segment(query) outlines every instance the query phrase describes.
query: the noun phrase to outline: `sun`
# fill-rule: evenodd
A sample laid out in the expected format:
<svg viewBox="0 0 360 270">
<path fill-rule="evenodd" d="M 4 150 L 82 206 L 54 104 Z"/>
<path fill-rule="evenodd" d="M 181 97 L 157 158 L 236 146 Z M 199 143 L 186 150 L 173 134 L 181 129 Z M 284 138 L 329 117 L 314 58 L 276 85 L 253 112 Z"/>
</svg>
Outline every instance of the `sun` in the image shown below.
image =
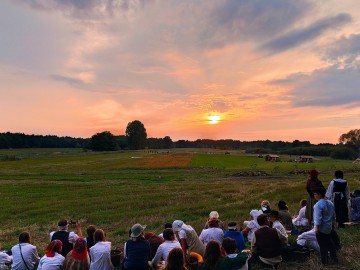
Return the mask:
<svg viewBox="0 0 360 270">
<path fill-rule="evenodd" d="M 212 115 L 208 116 L 209 123 L 212 124 L 218 124 L 220 120 L 220 116 L 218 115 Z"/>
</svg>

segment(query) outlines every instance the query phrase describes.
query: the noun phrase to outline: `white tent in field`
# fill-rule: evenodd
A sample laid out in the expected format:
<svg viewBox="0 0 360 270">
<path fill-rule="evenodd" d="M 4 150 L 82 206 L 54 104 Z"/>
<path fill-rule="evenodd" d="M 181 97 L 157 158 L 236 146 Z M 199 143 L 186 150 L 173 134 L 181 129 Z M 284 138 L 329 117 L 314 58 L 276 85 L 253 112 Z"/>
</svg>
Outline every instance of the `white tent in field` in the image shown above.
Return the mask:
<svg viewBox="0 0 360 270">
<path fill-rule="evenodd" d="M 360 164 L 360 158 L 357 158 L 354 162 L 353 160 L 353 164 Z"/>
</svg>

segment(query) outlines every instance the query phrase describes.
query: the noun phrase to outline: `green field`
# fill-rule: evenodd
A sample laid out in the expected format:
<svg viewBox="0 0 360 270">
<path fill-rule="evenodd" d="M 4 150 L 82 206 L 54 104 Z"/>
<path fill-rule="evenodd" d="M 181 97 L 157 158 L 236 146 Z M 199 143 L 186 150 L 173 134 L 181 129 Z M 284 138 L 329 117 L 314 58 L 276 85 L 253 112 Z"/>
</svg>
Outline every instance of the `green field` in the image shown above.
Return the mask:
<svg viewBox="0 0 360 270">
<path fill-rule="evenodd" d="M 347 161 L 333 160 L 322 158 L 316 159 L 313 164 L 289 162 L 294 157 L 282 157 L 282 162 L 267 162 L 255 156 L 247 156 L 240 152 L 232 151 L 230 155 L 226 155 L 222 151 L 191 149 L 152 151 L 123 151 L 107 153 L 85 152 L 79 149 L 26 149 L 24 150 L 0 150 L 0 191 L 1 199 L 0 224 L 0 248 L 8 249 L 17 242 L 18 234 L 24 230 L 30 231 L 33 236 L 34 243 L 42 254 L 48 240 L 48 232 L 55 229 L 58 220 L 64 218 L 78 219 L 82 222 L 84 233 L 87 225 L 94 224 L 104 229 L 113 246 L 122 246 L 127 237 L 128 229 L 135 223 L 146 224 L 149 231 L 160 233 L 165 222 L 181 219 L 190 224 L 200 233 L 210 211 L 217 210 L 222 220 L 226 222 L 233 221 L 242 222 L 247 219 L 251 209 L 258 208 L 260 200 L 267 199 L 274 205 L 280 199 L 286 200 L 293 215 L 297 213 L 299 200 L 306 198 L 305 182 L 307 178 L 306 171 L 315 168 L 321 172 L 319 177 L 326 187 L 330 181 L 334 170 L 343 169 L 352 191 L 360 186 L 360 166 Z M 355 255 L 359 257 L 359 228 L 354 227 L 340 233 L 346 244 L 352 251 L 343 263 L 347 267 L 354 266 Z M 263 176 L 247 176 L 250 172 L 264 172 Z"/>
</svg>

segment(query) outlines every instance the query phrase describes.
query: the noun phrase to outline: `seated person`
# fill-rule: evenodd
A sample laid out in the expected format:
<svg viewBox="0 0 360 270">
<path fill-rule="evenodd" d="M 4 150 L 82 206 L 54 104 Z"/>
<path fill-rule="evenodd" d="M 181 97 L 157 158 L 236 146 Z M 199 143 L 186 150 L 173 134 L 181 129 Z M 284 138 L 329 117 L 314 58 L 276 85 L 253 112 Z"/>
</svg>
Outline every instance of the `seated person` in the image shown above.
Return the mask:
<svg viewBox="0 0 360 270">
<path fill-rule="evenodd" d="M 68 232 L 69 227 L 71 223 L 71 221 L 65 220 L 60 220 L 58 223 L 58 231 L 54 231 L 50 233 L 50 241 L 56 240 L 60 240 L 62 242 L 62 246 L 61 255 L 66 256 L 68 252 L 72 250 L 73 249 L 73 245 L 77 239 L 78 237 L 82 237 L 81 225 L 80 222 L 76 222 L 75 227 L 76 225 L 76 231 L 77 233 L 72 232 Z"/>
<path fill-rule="evenodd" d="M 172 229 L 172 223 L 165 223 L 164 226 L 164 230 L 168 228 Z M 158 235 L 163 239 L 164 239 L 163 234 L 163 232 Z"/>
<path fill-rule="evenodd" d="M 113 266 L 111 262 L 111 242 L 107 241 L 106 238 L 104 231 L 101 229 L 97 229 L 94 234 L 94 239 L 95 245 L 90 248 L 89 252 L 90 259 L 91 257 L 90 264 L 90 270 L 113 270 Z"/>
<path fill-rule="evenodd" d="M 299 227 L 307 227 L 309 222 L 305 215 L 306 209 L 307 200 L 304 199 L 300 201 L 300 210 L 298 215 L 292 219 L 292 222 L 294 226 Z"/>
<path fill-rule="evenodd" d="M 320 248 L 316 238 L 315 229 L 316 228 L 314 228 L 309 231 L 303 233 L 298 236 L 296 242 L 297 244 L 302 246 L 305 247 L 316 250 L 316 251 L 320 252 Z"/>
<path fill-rule="evenodd" d="M 187 270 L 186 266 L 185 268 L 186 263 L 185 256 L 184 258 L 183 250 L 180 248 L 175 248 L 170 251 L 170 252 L 167 259 L 166 264 L 165 270 Z"/>
<path fill-rule="evenodd" d="M 263 214 L 269 214 L 271 210 L 270 206 L 270 202 L 267 200 L 263 200 L 260 205 L 261 209 L 259 210 L 262 211 Z"/>
<path fill-rule="evenodd" d="M 210 228 L 209 227 L 209 221 L 212 220 L 218 220 L 219 228 L 222 228 L 220 229 L 224 230 L 224 226 L 223 222 L 219 219 L 219 215 L 217 211 L 211 211 L 209 215 L 209 217 L 204 227 L 204 229 Z"/>
<path fill-rule="evenodd" d="M 88 251 L 95 243 L 94 242 L 94 234 L 97 228 L 95 225 L 89 225 L 87 228 L 87 235 L 86 239 L 87 247 Z"/>
<path fill-rule="evenodd" d="M 76 241 L 74 245 L 74 248 L 69 252 L 65 258 L 65 259 L 62 270 L 78 270 L 89 269 L 90 267 L 90 258 L 88 252 L 87 243 L 85 239 L 79 237 Z"/>
<path fill-rule="evenodd" d="M 224 233 L 222 229 L 220 228 L 219 227 L 219 220 L 215 219 L 212 219 L 208 221 L 208 226 L 210 226 L 206 229 L 203 229 L 199 237 L 199 238 L 204 244 L 205 245 L 212 240 L 216 240 L 220 245 L 224 237 Z"/>
<path fill-rule="evenodd" d="M 156 270 L 157 265 L 161 259 L 165 261 L 166 261 L 169 254 L 172 249 L 177 247 L 181 249 L 181 247 L 180 243 L 176 240 L 175 241 L 176 237 L 172 229 L 168 228 L 164 230 L 163 235 L 165 241 L 158 248 L 154 257 L 152 261 L 152 265 Z"/>
<path fill-rule="evenodd" d="M 54 270 L 58 270 L 62 269 L 63 263 L 65 259 L 60 253 L 62 248 L 62 243 L 61 241 L 56 239 L 56 240 L 51 241 L 51 242 L 46 248 L 46 254 L 40 259 L 39 264 L 37 269 L 40 270 L 50 270 L 48 269 Z"/>
<path fill-rule="evenodd" d="M 280 200 L 277 205 L 278 207 L 279 217 L 279 221 L 282 223 L 286 230 L 290 230 L 290 232 L 293 228 L 292 218 L 288 210 L 288 208 L 285 201 L 281 200 Z"/>
<path fill-rule="evenodd" d="M 251 247 L 253 255 L 250 260 L 253 263 L 259 263 L 269 266 L 276 266 L 282 261 L 281 252 L 282 246 L 287 240 L 277 229 L 269 227 L 269 223 L 268 218 L 266 214 L 262 214 L 257 217 L 257 221 L 260 226 L 258 230 L 254 232 L 251 243 Z"/>
<path fill-rule="evenodd" d="M 351 221 L 355 222 L 359 222 L 360 220 L 360 190 L 358 189 L 357 189 L 350 195 L 351 197 Z"/>
<path fill-rule="evenodd" d="M 196 232 L 191 226 L 184 223 L 183 221 L 179 220 L 175 220 L 172 225 L 174 232 L 178 234 L 180 241 L 181 246 L 185 257 L 191 252 L 195 252 L 203 256 L 205 251 L 205 246 L 201 241 L 198 236 Z"/>
<path fill-rule="evenodd" d="M 244 223 L 245 227 L 242 231 L 243 234 L 246 235 L 249 242 L 251 241 L 253 233 L 258 229 L 260 228 L 260 227 L 257 222 L 257 217 L 263 212 L 256 210 L 251 210 L 250 213 L 251 220 L 246 222 L 246 220 Z"/>
<path fill-rule="evenodd" d="M 163 243 L 163 239 L 159 236 L 152 232 L 147 232 L 144 234 L 144 238 L 149 241 L 150 245 L 150 254 L 149 261 L 151 261 L 154 257 L 156 253 L 159 246 Z"/>
<path fill-rule="evenodd" d="M 224 238 L 230 238 L 235 240 L 236 241 L 237 249 L 240 253 L 243 249 L 245 249 L 246 244 L 245 243 L 244 237 L 242 233 L 243 232 L 238 231 L 237 228 L 237 223 L 235 222 L 232 222 L 228 223 L 228 231 L 225 231 L 224 234 Z"/>
<path fill-rule="evenodd" d="M 206 248 L 203 259 L 203 263 L 200 267 L 200 270 L 209 270 L 214 269 L 218 270 L 218 265 L 219 265 L 222 258 L 222 254 L 220 244 L 216 241 L 212 240 L 211 239 L 206 246 Z"/>
<path fill-rule="evenodd" d="M 40 258 L 38 254 L 37 249 L 34 245 L 30 244 L 31 242 L 31 238 L 29 233 L 27 232 L 22 232 L 19 236 L 19 244 L 15 245 L 11 250 L 13 259 L 12 264 L 12 268 L 13 270 L 17 270 L 30 269 L 30 270 L 35 269 L 35 265 L 39 262 Z M 26 262 L 26 267 L 25 265 Z"/>
<path fill-rule="evenodd" d="M 247 261 L 248 255 L 244 252 L 236 253 L 237 247 L 236 241 L 234 239 L 230 238 L 224 238 L 223 240 L 221 250 L 222 248 L 222 253 L 225 255 L 220 262 L 219 266 L 216 270 L 222 270 L 222 269 L 226 270 L 237 269 L 235 270 L 242 269 L 248 269 L 247 265 Z"/>
<path fill-rule="evenodd" d="M 0 268 L 1 270 L 1 266 L 4 265 L 9 265 L 12 261 L 12 256 L 8 255 L 7 253 L 2 251 L 1 253 L 0 251 Z"/>
<path fill-rule="evenodd" d="M 287 242 L 288 236 L 286 230 L 282 224 L 280 223 L 279 218 L 279 212 L 274 210 L 273 209 L 270 213 L 268 218 L 269 220 L 272 224 L 272 228 L 274 228 L 278 230 L 282 236 L 286 238 L 286 240 L 285 244 L 287 244 L 288 240 Z"/>
</svg>

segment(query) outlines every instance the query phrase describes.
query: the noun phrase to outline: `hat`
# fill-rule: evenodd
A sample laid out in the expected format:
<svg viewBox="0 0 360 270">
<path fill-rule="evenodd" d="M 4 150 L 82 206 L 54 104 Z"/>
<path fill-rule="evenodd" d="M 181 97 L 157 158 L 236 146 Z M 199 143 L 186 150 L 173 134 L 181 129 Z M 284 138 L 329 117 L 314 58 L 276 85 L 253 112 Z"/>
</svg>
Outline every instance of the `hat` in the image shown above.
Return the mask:
<svg viewBox="0 0 360 270">
<path fill-rule="evenodd" d="M 262 206 L 260 207 L 269 206 L 270 206 L 270 202 L 267 200 L 263 200 L 260 205 Z"/>
<path fill-rule="evenodd" d="M 133 238 L 139 237 L 146 227 L 146 225 L 142 225 L 137 223 L 138 224 L 134 224 L 131 229 L 131 237 L 135 237 Z"/>
<path fill-rule="evenodd" d="M 354 190 L 354 191 L 351 195 L 351 197 L 360 197 L 360 190 L 358 189 Z"/>
<path fill-rule="evenodd" d="M 174 231 L 175 232 L 181 231 L 180 230 L 181 228 L 184 223 L 183 221 L 179 220 L 175 220 L 172 225 L 172 227 Z"/>
<path fill-rule="evenodd" d="M 209 215 L 209 218 L 214 218 L 218 219 L 219 217 L 219 215 L 217 211 L 211 211 Z"/>
<path fill-rule="evenodd" d="M 256 219 L 256 217 L 261 214 L 260 211 L 253 209 L 255 210 L 251 210 L 250 212 L 250 216 L 252 216 L 255 221 Z"/>
<path fill-rule="evenodd" d="M 319 174 L 319 172 L 317 170 L 313 169 L 312 171 L 311 169 L 309 173 L 311 178 L 317 177 Z"/>
</svg>

